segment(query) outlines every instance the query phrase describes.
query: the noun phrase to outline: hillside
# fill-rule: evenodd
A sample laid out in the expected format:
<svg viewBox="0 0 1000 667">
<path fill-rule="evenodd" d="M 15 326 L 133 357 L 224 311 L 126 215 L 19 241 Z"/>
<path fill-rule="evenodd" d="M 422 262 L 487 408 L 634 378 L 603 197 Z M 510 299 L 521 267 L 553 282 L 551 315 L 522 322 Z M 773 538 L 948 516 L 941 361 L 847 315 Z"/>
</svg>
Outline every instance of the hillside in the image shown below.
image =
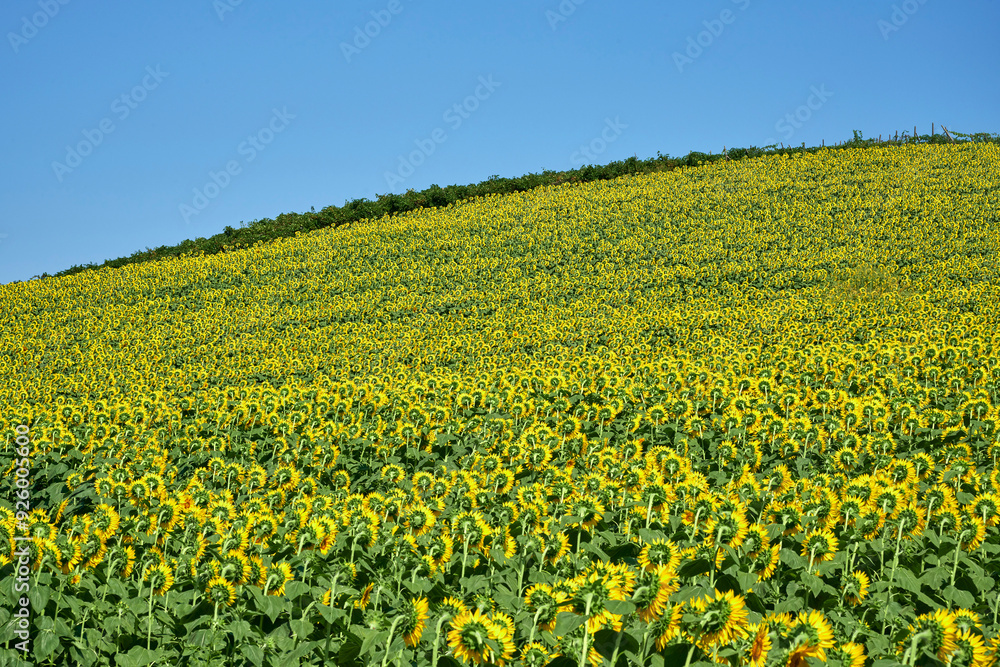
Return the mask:
<svg viewBox="0 0 1000 667">
<path fill-rule="evenodd" d="M 559 655 L 596 664 L 670 664 L 728 658 L 742 665 L 820 656 L 858 665 L 857 656 L 967 660 L 998 649 L 996 566 L 1000 549 L 1000 446 L 996 438 L 1000 332 L 1000 147 L 995 142 L 850 148 L 774 155 L 478 198 L 315 231 L 221 254 L 173 258 L 0 287 L 0 427 L 7 443 L 0 460 L 12 476 L 29 467 L 30 518 L 17 521 L 13 497 L 4 500 L 2 579 L 14 581 L 15 549 L 31 543 L 33 615 L 54 619 L 50 640 L 35 642 L 36 660 L 114 665 L 116 653 L 137 661 L 217 658 L 223 664 L 384 664 L 545 664 Z M 31 455 L 17 451 L 17 425 L 26 425 Z"/>
</svg>

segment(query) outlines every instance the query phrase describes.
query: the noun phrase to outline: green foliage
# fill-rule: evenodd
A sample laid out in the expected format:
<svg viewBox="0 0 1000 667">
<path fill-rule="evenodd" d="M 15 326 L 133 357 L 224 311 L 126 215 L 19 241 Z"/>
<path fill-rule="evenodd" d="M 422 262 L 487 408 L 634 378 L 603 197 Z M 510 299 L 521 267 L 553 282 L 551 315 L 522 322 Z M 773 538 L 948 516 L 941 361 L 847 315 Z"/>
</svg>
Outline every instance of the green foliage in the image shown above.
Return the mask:
<svg viewBox="0 0 1000 667">
<path fill-rule="evenodd" d="M 643 160 L 633 157 L 599 166 L 589 165 L 573 170 L 561 171 L 544 170 L 541 174 L 529 174 L 514 178 L 500 178 L 497 174 L 478 184 L 441 186 L 434 184 L 420 192 L 409 190 L 403 194 L 382 194 L 374 201 L 363 198 L 347 201 L 342 207 L 328 206 L 317 212 L 280 214 L 275 219 L 265 218 L 245 224 L 241 221 L 239 230 L 227 225 L 221 233 L 206 238 L 200 237 L 172 246 L 164 245 L 98 264 L 77 265 L 53 274 L 43 273 L 40 278 L 63 276 L 106 267 L 118 267 L 184 255 L 212 255 L 326 227 L 338 227 L 366 219 L 375 219 L 424 208 L 449 206 L 468 199 L 494 194 L 506 194 L 566 183 L 582 183 L 703 165 L 725 160 L 744 160 L 769 155 L 787 155 L 848 148 L 861 148 L 908 143 L 937 144 L 950 142 L 944 134 L 909 136 L 904 132 L 900 139 L 881 141 L 865 138 L 855 129 L 853 139 L 837 146 L 821 147 L 768 147 L 731 148 L 720 154 L 693 152 L 684 157 L 673 158 L 659 152 L 656 157 Z M 984 133 L 970 135 L 952 132 L 959 140 L 1000 143 L 1000 135 Z"/>
</svg>

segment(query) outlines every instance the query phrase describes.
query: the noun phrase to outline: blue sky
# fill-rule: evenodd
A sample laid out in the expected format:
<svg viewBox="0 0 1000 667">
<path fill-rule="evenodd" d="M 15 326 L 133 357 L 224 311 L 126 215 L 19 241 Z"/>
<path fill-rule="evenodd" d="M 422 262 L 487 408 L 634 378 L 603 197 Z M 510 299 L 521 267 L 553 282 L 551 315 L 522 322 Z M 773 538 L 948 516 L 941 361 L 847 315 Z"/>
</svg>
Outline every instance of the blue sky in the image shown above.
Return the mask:
<svg viewBox="0 0 1000 667">
<path fill-rule="evenodd" d="M 220 232 L 224 226 L 391 192 L 581 166 L 614 160 L 780 142 L 811 145 L 849 139 L 856 128 L 867 137 L 905 130 L 929 133 L 932 122 L 963 132 L 1000 132 L 1000 3 L 990 0 L 845 0 L 821 3 L 786 0 L 711 0 L 698 3 L 583 0 L 509 0 L 499 3 L 411 0 L 289 0 L 181 0 L 172 3 L 65 0 L 7 0 L 0 11 L 0 84 L 4 93 L 0 174 L 0 284 Z"/>
</svg>

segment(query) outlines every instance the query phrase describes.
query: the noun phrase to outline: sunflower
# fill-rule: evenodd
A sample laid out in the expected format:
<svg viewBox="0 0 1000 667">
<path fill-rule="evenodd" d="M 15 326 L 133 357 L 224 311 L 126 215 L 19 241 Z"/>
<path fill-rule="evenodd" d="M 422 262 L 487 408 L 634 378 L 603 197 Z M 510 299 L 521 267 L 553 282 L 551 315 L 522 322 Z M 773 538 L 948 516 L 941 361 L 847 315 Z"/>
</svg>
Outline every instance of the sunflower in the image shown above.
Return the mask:
<svg viewBox="0 0 1000 667">
<path fill-rule="evenodd" d="M 164 595 L 170 590 L 174 583 L 174 577 L 172 569 L 169 565 L 163 562 L 160 562 L 155 564 L 147 570 L 144 580 L 148 582 L 154 595 Z"/>
<path fill-rule="evenodd" d="M 294 578 L 290 566 L 287 562 L 281 562 L 275 565 L 272 565 L 269 569 L 265 587 L 265 591 L 271 595 L 284 595 L 286 584 Z"/>
<path fill-rule="evenodd" d="M 650 570 L 659 565 L 665 566 L 676 571 L 681 561 L 681 548 L 676 544 L 668 540 L 657 539 L 644 545 L 641 550 L 637 560 L 644 569 Z"/>
<path fill-rule="evenodd" d="M 770 537 L 767 528 L 760 524 L 756 523 L 748 526 L 746 535 L 741 546 L 748 557 L 752 559 L 757 557 L 761 552 L 770 546 Z"/>
<path fill-rule="evenodd" d="M 452 619 L 450 623 L 450 629 L 447 635 L 447 642 L 455 657 L 465 663 L 478 665 L 486 663 L 494 663 L 498 657 L 488 643 L 496 631 L 487 615 L 482 613 L 476 608 Z"/>
<path fill-rule="evenodd" d="M 930 522 L 930 526 L 938 531 L 941 535 L 951 533 L 958 534 L 962 525 L 962 517 L 957 508 L 946 506 L 933 512 Z"/>
<path fill-rule="evenodd" d="M 83 564 L 85 569 L 94 569 L 103 561 L 107 553 L 107 546 L 96 534 L 74 538 L 80 550 Z"/>
<path fill-rule="evenodd" d="M 662 565 L 655 565 L 652 569 L 640 571 L 637 581 L 637 590 L 632 600 L 636 606 L 640 619 L 644 622 L 649 623 L 653 620 L 660 617 L 665 609 L 669 598 L 679 587 L 679 583 L 675 569 Z"/>
<path fill-rule="evenodd" d="M 438 609 L 440 612 L 450 617 L 456 617 L 462 614 L 467 613 L 468 609 L 464 602 L 454 597 L 446 597 L 441 603 Z"/>
<path fill-rule="evenodd" d="M 736 511 L 727 515 L 723 515 L 710 518 L 705 525 L 705 533 L 709 536 L 709 540 L 713 547 L 726 546 L 736 549 L 741 545 L 747 533 L 748 527 L 743 511 Z"/>
<path fill-rule="evenodd" d="M 123 549 L 123 556 L 125 561 L 121 573 L 122 578 L 127 579 L 132 573 L 136 559 L 136 552 L 132 545 L 126 545 Z"/>
<path fill-rule="evenodd" d="M 520 662 L 527 667 L 543 667 L 549 663 L 553 657 L 542 644 L 533 641 L 523 646 L 521 650 L 521 655 Z"/>
<path fill-rule="evenodd" d="M 543 535 L 545 542 L 545 546 L 543 550 L 545 560 L 554 565 L 562 559 L 568 554 L 570 545 L 567 536 L 562 532 L 552 532 L 546 531 Z"/>
<path fill-rule="evenodd" d="M 947 662 L 957 649 L 957 633 L 953 613 L 940 609 L 917 617 L 914 624 L 909 626 L 909 634 L 897 647 L 898 654 L 905 660 L 908 656 L 919 655 L 923 650 L 927 650 L 935 654 L 939 660 Z"/>
<path fill-rule="evenodd" d="M 782 536 L 785 537 L 793 535 L 799 532 L 802 528 L 803 514 L 801 507 L 797 501 L 782 503 L 776 503 L 767 509 L 767 515 L 773 523 L 779 524 L 783 528 Z"/>
<path fill-rule="evenodd" d="M 480 511 L 467 511 L 461 513 L 452 520 L 452 531 L 455 541 L 471 549 L 482 549 L 486 538 L 491 534 L 491 530 Z"/>
<path fill-rule="evenodd" d="M 422 597 L 417 599 L 412 599 L 405 602 L 401 614 L 403 619 L 400 630 L 403 634 L 404 641 L 408 647 L 415 647 L 420 640 L 425 627 L 428 616 L 428 604 L 426 598 Z"/>
<path fill-rule="evenodd" d="M 654 639 L 656 651 L 662 651 L 672 639 L 681 637 L 681 623 L 684 611 L 682 604 L 667 603 L 662 611 L 660 616 L 654 619 L 649 623 L 648 630 L 650 638 Z"/>
<path fill-rule="evenodd" d="M 838 540 L 829 529 L 820 529 L 822 530 L 810 531 L 802 542 L 802 556 L 809 558 L 812 565 L 816 565 L 833 559 L 839 547 Z"/>
<path fill-rule="evenodd" d="M 374 583 L 368 583 L 361 592 L 357 599 L 352 603 L 354 607 L 362 610 L 366 609 L 370 601 L 371 593 L 374 587 Z"/>
<path fill-rule="evenodd" d="M 970 517 L 969 521 L 963 521 L 960 533 L 960 540 L 962 549 L 967 552 L 973 552 L 984 543 L 986 532 L 986 526 L 982 519 L 974 516 Z"/>
<path fill-rule="evenodd" d="M 490 630 L 491 637 L 500 648 L 501 654 L 494 659 L 498 666 L 502 666 L 515 655 L 516 648 L 513 642 L 515 629 L 513 619 L 504 613 L 496 612 L 490 615 Z"/>
<path fill-rule="evenodd" d="M 223 577 L 217 576 L 209 581 L 205 590 L 206 598 L 210 601 L 217 605 L 225 607 L 231 606 L 235 602 L 236 596 L 236 592 L 232 583 Z"/>
<path fill-rule="evenodd" d="M 856 571 L 842 579 L 842 590 L 844 591 L 845 599 L 850 605 L 857 605 L 864 601 L 868 593 L 870 582 L 869 577 L 864 572 Z"/>
<path fill-rule="evenodd" d="M 99 504 L 92 516 L 94 533 L 100 537 L 103 542 L 110 539 L 117 531 L 120 524 L 120 518 L 118 513 L 112 506 L 105 504 Z"/>
<path fill-rule="evenodd" d="M 982 636 L 966 629 L 957 633 L 955 638 L 956 650 L 952 655 L 950 665 L 967 665 L 971 667 L 989 667 L 991 660 Z"/>
<path fill-rule="evenodd" d="M 80 545 L 77 541 L 70 539 L 64 535 L 60 535 L 56 541 L 57 546 L 60 552 L 60 560 L 62 564 L 62 573 L 67 574 L 81 563 L 82 553 Z M 136 556 L 134 550 L 129 546 L 127 549 L 132 549 L 131 554 L 133 564 Z M 9 557 L 11 549 L 9 546 L 4 555 Z M 130 571 L 122 576 L 127 577 Z M 13 540 L 8 540 L 11 544 Z"/>
<path fill-rule="evenodd" d="M 987 527 L 992 527 L 997 526 L 1000 521 L 1000 494 L 994 493 L 984 493 L 975 497 L 972 503 L 972 514 L 983 521 Z"/>
<path fill-rule="evenodd" d="M 431 537 L 425 552 L 432 557 L 437 568 L 440 568 L 449 563 L 452 557 L 454 542 L 450 535 L 446 531 Z"/>
<path fill-rule="evenodd" d="M 620 601 L 627 599 L 627 594 L 620 586 L 618 581 L 607 572 L 603 572 L 596 568 L 592 568 L 577 578 L 574 598 L 573 611 L 588 618 L 587 625 L 590 633 L 594 634 L 604 627 L 610 627 L 616 631 L 621 619 L 604 608 L 606 603 L 612 600 Z"/>
<path fill-rule="evenodd" d="M 554 627 L 558 613 L 562 611 L 567 611 L 572 608 L 565 603 L 569 596 L 563 590 L 555 590 L 547 584 L 535 584 L 526 590 L 524 600 L 526 609 L 537 621 L 538 627 L 544 631 L 551 631 Z"/>
<path fill-rule="evenodd" d="M 766 549 L 752 560 L 751 568 L 757 575 L 760 580 L 763 581 L 770 579 L 774 573 L 780 560 L 780 553 L 781 545 L 778 544 Z"/>
<path fill-rule="evenodd" d="M 727 644 L 738 637 L 747 637 L 748 614 L 743 597 L 729 591 L 722 593 L 716 590 L 713 596 L 707 596 L 696 599 L 690 604 L 692 612 L 699 616 L 698 629 L 695 633 L 699 645 L 707 647 L 717 644 Z"/>
<path fill-rule="evenodd" d="M 772 636 L 766 623 L 752 624 L 747 627 L 748 634 L 754 638 L 750 646 L 748 655 L 750 667 L 764 667 L 773 644 Z"/>
<path fill-rule="evenodd" d="M 862 514 L 858 519 L 856 523 L 856 528 L 859 534 L 866 540 L 872 540 L 878 535 L 881 530 L 885 520 L 884 515 L 879 511 L 866 506 Z"/>
<path fill-rule="evenodd" d="M 590 498 L 579 498 L 574 504 L 570 513 L 580 518 L 580 522 L 572 523 L 571 526 L 578 527 L 588 531 L 598 523 L 601 519 L 605 510 L 604 506 L 599 502 Z"/>
<path fill-rule="evenodd" d="M 827 657 L 837 660 L 845 667 L 864 667 L 865 661 L 865 654 L 863 646 L 852 642 L 846 642 L 827 651 Z"/>
<path fill-rule="evenodd" d="M 895 518 L 892 523 L 897 530 L 901 536 L 908 539 L 920 536 L 925 528 L 925 515 L 919 509 L 917 505 L 913 502 L 898 510 Z"/>
<path fill-rule="evenodd" d="M 958 631 L 978 629 L 981 621 L 979 616 L 976 612 L 966 609 L 953 609 L 953 617 Z"/>
<path fill-rule="evenodd" d="M 826 650 L 832 648 L 835 644 L 832 627 L 823 614 L 815 609 L 808 612 L 801 612 L 789 627 L 788 634 L 792 641 L 792 650 L 789 660 L 789 665 L 804 665 L 806 657 L 815 657 L 822 661 L 826 660 Z"/>
<path fill-rule="evenodd" d="M 223 575 L 227 577 L 235 583 L 241 584 L 248 583 L 248 579 L 250 574 L 250 562 L 246 555 L 240 550 L 232 549 L 226 555 L 221 558 L 222 569 Z"/>
</svg>

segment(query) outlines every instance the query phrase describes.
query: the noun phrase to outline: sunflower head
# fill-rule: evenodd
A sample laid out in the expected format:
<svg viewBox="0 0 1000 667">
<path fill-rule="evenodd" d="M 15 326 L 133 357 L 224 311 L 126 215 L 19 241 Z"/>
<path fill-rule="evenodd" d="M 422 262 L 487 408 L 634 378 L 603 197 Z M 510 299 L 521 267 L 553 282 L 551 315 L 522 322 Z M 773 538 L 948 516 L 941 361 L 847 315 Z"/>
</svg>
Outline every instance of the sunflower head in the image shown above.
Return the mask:
<svg viewBox="0 0 1000 667">
<path fill-rule="evenodd" d="M 521 652 L 521 663 L 527 667 L 543 667 L 548 664 L 553 657 L 542 644 L 534 641 L 522 647 Z"/>
<path fill-rule="evenodd" d="M 211 602 L 217 605 L 225 607 L 231 606 L 235 602 L 236 596 L 236 592 L 233 583 L 220 576 L 216 576 L 209 581 L 205 590 L 206 598 Z"/>
<path fill-rule="evenodd" d="M 679 582 L 676 571 L 672 568 L 662 565 L 657 565 L 650 569 L 641 571 L 636 582 L 636 590 L 632 599 L 637 608 L 641 620 L 647 623 L 661 616 L 667 604 L 668 599 L 679 587 Z"/>
<path fill-rule="evenodd" d="M 426 598 L 422 597 L 417 599 L 406 600 L 400 612 L 402 619 L 399 629 L 407 646 L 414 647 L 419 642 L 426 624 L 428 616 L 428 604 Z"/>
<path fill-rule="evenodd" d="M 173 585 L 174 581 L 173 570 L 166 562 L 157 562 L 148 569 L 144 580 L 148 582 L 153 594 L 158 595 L 164 595 Z"/>
<path fill-rule="evenodd" d="M 659 564 L 670 568 L 675 569 L 679 566 L 681 559 L 681 548 L 671 541 L 658 539 L 644 545 L 640 552 L 638 559 L 639 564 L 646 570 L 650 570 Z"/>
<path fill-rule="evenodd" d="M 870 583 L 869 577 L 864 572 L 856 571 L 842 578 L 842 589 L 844 593 L 845 599 L 849 604 L 854 605 L 860 604 L 864 601 L 868 594 Z"/>
<path fill-rule="evenodd" d="M 724 593 L 715 590 L 714 595 L 705 596 L 692 601 L 690 608 L 696 619 L 687 629 L 689 634 L 696 639 L 699 644 L 706 647 L 718 644 L 726 644 L 735 639 L 747 636 L 748 614 L 743 597 L 728 591 Z"/>
<path fill-rule="evenodd" d="M 907 651 L 919 655 L 924 649 L 935 654 L 939 660 L 946 661 L 957 649 L 956 639 L 958 634 L 953 613 L 949 611 L 939 609 L 929 613 L 918 616 L 914 624 L 910 626 L 910 632 L 898 648 L 899 655 L 905 655 Z"/>
</svg>

